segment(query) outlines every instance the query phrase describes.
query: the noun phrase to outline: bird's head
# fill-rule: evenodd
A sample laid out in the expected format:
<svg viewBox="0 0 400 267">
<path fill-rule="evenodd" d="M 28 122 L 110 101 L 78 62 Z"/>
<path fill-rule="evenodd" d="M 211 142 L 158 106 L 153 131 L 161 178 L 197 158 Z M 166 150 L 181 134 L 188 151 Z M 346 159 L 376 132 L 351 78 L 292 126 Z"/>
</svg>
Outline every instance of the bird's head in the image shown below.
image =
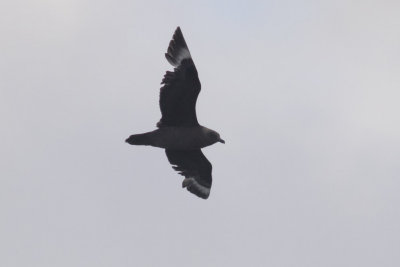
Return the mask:
<svg viewBox="0 0 400 267">
<path fill-rule="evenodd" d="M 209 132 L 207 134 L 209 138 L 212 142 L 213 143 L 219 142 L 225 144 L 225 142 L 220 136 L 220 134 L 215 131 L 211 130 L 209 130 Z"/>
</svg>

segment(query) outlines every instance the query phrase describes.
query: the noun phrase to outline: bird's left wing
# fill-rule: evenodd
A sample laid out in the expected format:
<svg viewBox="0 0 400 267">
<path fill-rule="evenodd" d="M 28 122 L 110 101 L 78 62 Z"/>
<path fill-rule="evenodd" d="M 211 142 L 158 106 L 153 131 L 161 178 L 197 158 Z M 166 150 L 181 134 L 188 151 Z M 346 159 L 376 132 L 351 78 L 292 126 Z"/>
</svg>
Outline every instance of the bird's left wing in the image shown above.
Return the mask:
<svg viewBox="0 0 400 267">
<path fill-rule="evenodd" d="M 209 197 L 211 187 L 212 183 L 212 165 L 203 154 L 200 149 L 194 150 L 176 150 L 166 149 L 166 154 L 169 161 L 173 166 L 174 170 L 178 171 L 185 178 L 182 184 L 183 188 L 187 187 L 187 190 L 201 198 L 206 199 Z"/>
<path fill-rule="evenodd" d="M 160 98 L 159 102 L 162 115 L 161 119 L 157 124 L 158 127 L 171 126 L 195 126 L 199 125 L 197 119 L 195 107 L 198 95 L 201 89 L 201 85 L 199 80 L 197 71 L 186 43 L 180 28 L 178 27 L 175 32 L 172 39 L 169 44 L 168 50 L 165 56 L 169 63 L 175 67 L 173 72 L 167 71 L 161 83 L 165 85 L 160 90 Z"/>
</svg>

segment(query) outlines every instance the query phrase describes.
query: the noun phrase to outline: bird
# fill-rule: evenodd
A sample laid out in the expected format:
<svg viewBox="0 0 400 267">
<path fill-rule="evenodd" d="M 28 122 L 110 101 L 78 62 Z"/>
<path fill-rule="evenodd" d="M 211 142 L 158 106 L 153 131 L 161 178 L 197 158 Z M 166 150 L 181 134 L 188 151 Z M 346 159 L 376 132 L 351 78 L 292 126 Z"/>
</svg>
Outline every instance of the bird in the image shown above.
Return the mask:
<svg viewBox="0 0 400 267">
<path fill-rule="evenodd" d="M 161 119 L 156 125 L 157 129 L 153 131 L 140 134 L 134 134 L 125 140 L 129 145 L 141 145 L 157 147 L 165 149 L 166 156 L 172 167 L 172 168 L 185 178 L 184 179 L 181 186 L 200 198 L 207 199 L 209 196 L 212 183 L 212 165 L 204 155 L 200 149 L 219 142 L 225 144 L 219 133 L 213 130 L 199 124 L 196 114 L 196 102 L 201 89 L 201 85 L 195 65 L 181 30 L 180 27 L 177 27 L 170 42 L 165 56 L 168 62 L 174 67 L 174 71 L 167 71 L 162 80 L 160 89 L 159 104 L 161 112 Z"/>
</svg>

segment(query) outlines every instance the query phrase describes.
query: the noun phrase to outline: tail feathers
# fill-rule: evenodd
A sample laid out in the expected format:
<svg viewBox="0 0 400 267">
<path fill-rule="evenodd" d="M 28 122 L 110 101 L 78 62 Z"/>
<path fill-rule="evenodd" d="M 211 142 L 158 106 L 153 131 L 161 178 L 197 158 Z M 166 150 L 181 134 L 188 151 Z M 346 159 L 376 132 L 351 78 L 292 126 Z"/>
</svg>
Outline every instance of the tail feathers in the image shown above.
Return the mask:
<svg viewBox="0 0 400 267">
<path fill-rule="evenodd" d="M 143 133 L 145 134 L 138 134 L 132 135 L 127 139 L 124 141 L 132 145 L 150 145 L 150 139 L 148 133 Z"/>
</svg>

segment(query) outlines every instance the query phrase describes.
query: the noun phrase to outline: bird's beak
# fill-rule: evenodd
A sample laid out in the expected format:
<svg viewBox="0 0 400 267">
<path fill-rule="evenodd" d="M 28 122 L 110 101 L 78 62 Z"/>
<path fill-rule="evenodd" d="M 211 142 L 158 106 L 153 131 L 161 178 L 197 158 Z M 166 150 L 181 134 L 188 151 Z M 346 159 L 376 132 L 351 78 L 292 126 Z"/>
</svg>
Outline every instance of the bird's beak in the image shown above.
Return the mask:
<svg viewBox="0 0 400 267">
<path fill-rule="evenodd" d="M 220 142 L 224 144 L 225 144 L 225 141 L 224 140 L 220 138 L 219 141 Z"/>
</svg>

